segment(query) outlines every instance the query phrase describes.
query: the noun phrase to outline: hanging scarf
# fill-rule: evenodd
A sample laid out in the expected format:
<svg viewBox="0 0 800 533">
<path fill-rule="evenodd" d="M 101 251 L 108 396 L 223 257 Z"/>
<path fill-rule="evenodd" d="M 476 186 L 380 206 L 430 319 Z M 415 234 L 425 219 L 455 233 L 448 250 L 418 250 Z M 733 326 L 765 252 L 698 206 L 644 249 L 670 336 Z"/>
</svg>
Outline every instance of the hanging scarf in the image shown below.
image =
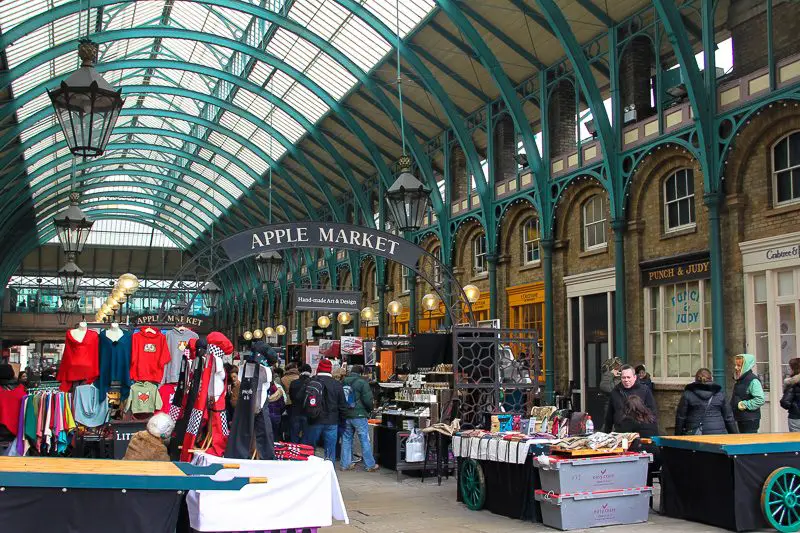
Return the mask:
<svg viewBox="0 0 800 533">
<path fill-rule="evenodd" d="M 182 404 L 183 407 L 181 416 L 176 425 L 175 435 L 170 444 L 170 457 L 174 460 L 181 460 L 186 461 L 190 456 L 187 451 L 192 447 L 186 447 L 186 443 L 189 435 L 188 431 L 189 421 L 193 411 L 190 407 L 195 404 L 198 397 L 204 371 L 205 353 L 204 349 L 198 348 L 195 355 L 194 362 L 194 367 L 185 400 Z M 193 445 L 196 434 L 194 434 L 191 440 Z M 186 454 L 182 453 L 185 448 Z"/>
<path fill-rule="evenodd" d="M 177 422 L 180 419 L 184 409 L 184 398 L 186 389 L 187 375 L 187 371 L 190 363 L 191 353 L 189 348 L 187 347 L 184 351 L 183 357 L 181 361 L 180 373 L 176 389 L 173 395 L 171 403 L 169 407 L 169 414 L 172 419 Z"/>
</svg>

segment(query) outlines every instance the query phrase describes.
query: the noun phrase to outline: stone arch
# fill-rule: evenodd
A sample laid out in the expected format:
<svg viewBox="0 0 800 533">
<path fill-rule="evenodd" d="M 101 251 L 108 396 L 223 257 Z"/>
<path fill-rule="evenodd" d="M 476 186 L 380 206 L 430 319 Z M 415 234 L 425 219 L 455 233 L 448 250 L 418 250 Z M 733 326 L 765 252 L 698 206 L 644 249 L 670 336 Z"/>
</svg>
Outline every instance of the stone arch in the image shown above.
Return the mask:
<svg viewBox="0 0 800 533">
<path fill-rule="evenodd" d="M 364 305 L 369 305 L 378 298 L 376 291 L 375 275 L 376 269 L 376 264 L 373 258 L 369 257 L 361 261 L 361 274 L 360 278 L 361 282 L 361 289 Z"/>
</svg>

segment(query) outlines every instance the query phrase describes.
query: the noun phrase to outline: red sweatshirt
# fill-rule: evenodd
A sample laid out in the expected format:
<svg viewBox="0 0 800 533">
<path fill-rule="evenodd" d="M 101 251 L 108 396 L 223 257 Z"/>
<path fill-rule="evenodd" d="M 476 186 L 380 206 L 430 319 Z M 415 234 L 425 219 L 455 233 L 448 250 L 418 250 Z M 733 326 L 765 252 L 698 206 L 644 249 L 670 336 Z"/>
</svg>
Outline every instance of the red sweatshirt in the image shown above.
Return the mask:
<svg viewBox="0 0 800 533">
<path fill-rule="evenodd" d="M 132 335 L 131 371 L 130 375 L 133 381 L 148 381 L 158 383 L 162 381 L 164 374 L 164 367 L 170 360 L 170 355 L 165 335 L 158 331 L 146 328 Z"/>
<path fill-rule="evenodd" d="M 57 380 L 61 382 L 60 389 L 65 392 L 69 392 L 73 382 L 81 380 L 91 384 L 99 375 L 99 334 L 93 330 L 87 330 L 82 341 L 77 341 L 72 334 L 72 330 L 67 330 L 65 347 L 57 375 Z"/>
<path fill-rule="evenodd" d="M 25 389 L 22 385 L 18 385 L 10 391 L 0 386 L 0 424 L 6 427 L 12 434 L 16 436 L 18 432 L 18 427 L 22 398 L 27 394 Z"/>
</svg>

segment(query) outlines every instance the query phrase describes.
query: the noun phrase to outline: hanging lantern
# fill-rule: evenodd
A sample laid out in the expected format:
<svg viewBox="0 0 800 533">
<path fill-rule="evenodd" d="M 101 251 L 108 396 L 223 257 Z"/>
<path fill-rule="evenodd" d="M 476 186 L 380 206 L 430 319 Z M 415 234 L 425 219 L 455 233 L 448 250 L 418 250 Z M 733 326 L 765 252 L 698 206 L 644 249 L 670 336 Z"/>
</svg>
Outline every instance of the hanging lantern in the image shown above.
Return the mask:
<svg viewBox="0 0 800 533">
<path fill-rule="evenodd" d="M 476 286 L 471 284 L 464 287 L 463 286 L 463 290 L 467 298 L 470 303 L 474 303 L 478 301 L 481 295 L 480 289 Z"/>
<path fill-rule="evenodd" d="M 222 291 L 213 281 L 208 281 L 204 286 L 201 292 L 204 304 L 208 309 L 212 310 L 217 308 Z"/>
<path fill-rule="evenodd" d="M 66 293 L 61 296 L 63 306 L 68 313 L 73 313 L 77 311 L 80 299 L 80 296 L 76 293 Z"/>
<path fill-rule="evenodd" d="M 398 162 L 400 169 L 400 174 L 386 193 L 386 198 L 391 217 L 398 231 L 417 231 L 422 225 L 424 216 L 429 206 L 431 189 L 427 187 L 416 178 L 411 172 L 412 165 L 411 160 L 408 156 L 402 156 Z"/>
<path fill-rule="evenodd" d="M 59 241 L 69 261 L 74 261 L 79 253 L 81 253 L 87 240 L 92 227 L 94 223 L 79 207 L 80 194 L 74 191 L 69 194 L 70 205 L 63 211 L 54 217 L 53 223 L 56 228 Z"/>
<path fill-rule="evenodd" d="M 392 300 L 387 306 L 387 309 L 389 314 L 394 317 L 398 316 L 402 313 L 403 307 L 402 303 L 396 300 Z"/>
<path fill-rule="evenodd" d="M 82 270 L 71 259 L 58 271 L 58 275 L 64 294 L 70 294 L 77 293 L 81 281 L 84 274 Z"/>
<path fill-rule="evenodd" d="M 268 252 L 264 252 L 256 256 L 255 260 L 259 273 L 261 281 L 268 284 L 273 284 L 277 281 L 283 263 L 282 256 L 277 252 L 272 251 Z"/>
<path fill-rule="evenodd" d="M 267 337 L 272 337 L 275 335 L 275 331 L 272 327 L 269 327 L 265 328 L 264 332 Z"/>
<path fill-rule="evenodd" d="M 422 299 L 422 304 L 426 311 L 431 312 L 439 308 L 439 296 L 433 293 L 429 293 L 424 295 Z"/>
<path fill-rule="evenodd" d="M 321 328 L 325 329 L 329 327 L 330 325 L 330 317 L 327 315 L 322 315 L 318 317 L 317 321 L 317 325 Z"/>
<path fill-rule="evenodd" d="M 65 306 L 62 301 L 62 304 L 56 312 L 59 325 L 66 325 L 68 316 L 69 316 L 69 312 L 67 311 Z"/>
<path fill-rule="evenodd" d="M 260 329 L 255 329 L 252 333 L 253 338 L 257 340 L 261 340 L 264 336 L 264 332 Z"/>
<path fill-rule="evenodd" d="M 367 306 L 362 309 L 360 313 L 361 319 L 368 322 L 374 319 L 374 315 L 375 315 L 373 308 L 369 306 Z"/>
<path fill-rule="evenodd" d="M 278 325 L 275 329 L 277 334 L 282 336 L 286 334 L 287 330 L 286 326 L 282 325 Z"/>
<path fill-rule="evenodd" d="M 83 64 L 53 91 L 48 91 L 57 118 L 71 152 L 75 156 L 87 158 L 102 155 L 107 145 L 110 136 L 124 103 L 121 90 L 117 91 L 94 69 L 98 50 L 97 45 L 88 40 L 82 40 L 78 49 L 78 54 Z"/>
<path fill-rule="evenodd" d="M 245 331 L 242 335 L 242 336 L 244 340 L 249 342 L 250 341 L 253 339 L 253 333 L 249 331 Z"/>
<path fill-rule="evenodd" d="M 349 325 L 352 319 L 350 312 L 343 311 L 339 313 L 338 312 L 337 319 L 338 323 L 342 325 Z"/>
</svg>

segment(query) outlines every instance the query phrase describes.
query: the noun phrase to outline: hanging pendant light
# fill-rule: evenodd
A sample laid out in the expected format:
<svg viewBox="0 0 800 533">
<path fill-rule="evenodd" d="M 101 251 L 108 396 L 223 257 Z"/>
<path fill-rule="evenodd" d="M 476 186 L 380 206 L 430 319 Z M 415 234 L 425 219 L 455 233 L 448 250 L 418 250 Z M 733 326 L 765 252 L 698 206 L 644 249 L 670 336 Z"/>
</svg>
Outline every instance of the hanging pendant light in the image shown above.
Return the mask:
<svg viewBox="0 0 800 533">
<path fill-rule="evenodd" d="M 62 295 L 62 304 L 65 309 L 68 313 L 73 313 L 77 311 L 79 306 L 80 296 L 76 293 L 66 293 Z"/>
<path fill-rule="evenodd" d="M 84 273 L 77 265 L 74 261 L 70 260 L 58 271 L 58 275 L 64 294 L 76 294 Z"/>
<path fill-rule="evenodd" d="M 276 251 L 262 252 L 256 256 L 255 260 L 262 283 L 273 284 L 277 281 L 283 263 L 282 256 Z"/>
<path fill-rule="evenodd" d="M 386 193 L 386 199 L 390 213 L 396 227 L 400 231 L 416 231 L 422 226 L 424 217 L 429 207 L 431 189 L 419 181 L 411 172 L 412 165 L 409 157 L 404 155 L 398 162 L 400 173 L 398 177 Z"/>
<path fill-rule="evenodd" d="M 74 261 L 82 251 L 87 240 L 92 227 L 94 223 L 79 207 L 80 194 L 74 191 L 69 194 L 70 205 L 63 211 L 53 218 L 53 223 L 56 228 L 58 238 L 63 250 L 67 256 L 68 260 Z"/>
<path fill-rule="evenodd" d="M 219 300 L 222 290 L 212 281 L 208 281 L 204 286 L 201 292 L 204 304 L 208 309 L 212 311 L 218 307 Z"/>
<path fill-rule="evenodd" d="M 95 69 L 98 47 L 86 38 L 79 43 L 78 54 L 82 62 L 81 66 L 54 90 L 48 92 L 60 126 L 65 135 L 65 139 L 73 155 L 85 158 L 98 156 L 103 154 L 124 103 L 120 90 L 115 90 Z"/>
<path fill-rule="evenodd" d="M 286 326 L 281 324 L 276 327 L 275 330 L 277 334 L 282 336 L 286 334 L 287 330 Z"/>
</svg>

